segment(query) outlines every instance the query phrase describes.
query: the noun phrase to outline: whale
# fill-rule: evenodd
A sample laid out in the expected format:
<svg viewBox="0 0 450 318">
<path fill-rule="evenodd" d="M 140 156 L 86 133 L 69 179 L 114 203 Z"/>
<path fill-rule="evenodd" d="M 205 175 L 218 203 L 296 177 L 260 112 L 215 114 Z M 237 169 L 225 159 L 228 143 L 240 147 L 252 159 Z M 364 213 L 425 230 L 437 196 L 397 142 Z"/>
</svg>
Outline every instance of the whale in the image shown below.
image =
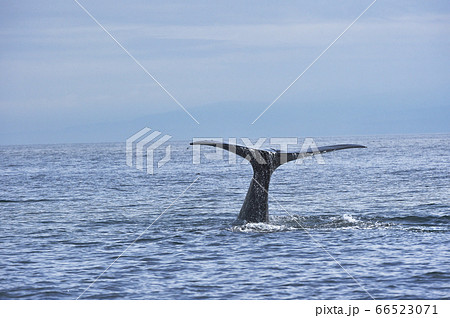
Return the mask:
<svg viewBox="0 0 450 318">
<path fill-rule="evenodd" d="M 224 149 L 248 160 L 253 168 L 253 175 L 244 201 L 236 221 L 238 223 L 269 223 L 269 206 L 268 202 L 269 196 L 269 185 L 272 174 L 277 168 L 286 163 L 292 161 L 319 154 L 340 150 L 355 148 L 366 148 L 366 146 L 354 144 L 341 144 L 311 148 L 303 151 L 295 152 L 290 152 L 273 149 L 258 149 L 240 145 L 209 140 L 191 142 L 190 145 L 199 145 L 210 146 Z"/>
</svg>

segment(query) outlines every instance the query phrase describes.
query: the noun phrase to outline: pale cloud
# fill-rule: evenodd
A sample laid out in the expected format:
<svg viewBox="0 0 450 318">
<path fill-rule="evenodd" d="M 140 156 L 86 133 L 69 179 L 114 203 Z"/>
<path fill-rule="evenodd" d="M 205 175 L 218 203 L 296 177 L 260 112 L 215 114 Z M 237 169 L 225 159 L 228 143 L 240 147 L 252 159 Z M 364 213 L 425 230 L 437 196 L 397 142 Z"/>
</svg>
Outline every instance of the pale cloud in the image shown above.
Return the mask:
<svg viewBox="0 0 450 318">
<path fill-rule="evenodd" d="M 348 26 L 351 21 L 341 21 L 332 22 L 326 21 L 289 24 L 258 24 L 240 25 L 184 26 L 174 25 L 156 26 L 148 25 L 113 27 L 112 30 L 123 35 L 127 34 L 132 38 L 138 37 L 145 38 L 181 40 L 195 40 L 229 42 L 236 45 L 245 46 L 273 46 L 319 45 L 323 43 L 323 39 L 336 36 Z M 386 19 L 372 19 L 358 23 L 350 29 L 348 39 L 356 38 L 353 33 L 358 32 L 356 40 L 378 35 L 388 38 L 392 32 L 413 33 L 417 36 L 441 35 L 450 34 L 450 15 L 429 15 L 427 16 L 402 16 Z"/>
</svg>

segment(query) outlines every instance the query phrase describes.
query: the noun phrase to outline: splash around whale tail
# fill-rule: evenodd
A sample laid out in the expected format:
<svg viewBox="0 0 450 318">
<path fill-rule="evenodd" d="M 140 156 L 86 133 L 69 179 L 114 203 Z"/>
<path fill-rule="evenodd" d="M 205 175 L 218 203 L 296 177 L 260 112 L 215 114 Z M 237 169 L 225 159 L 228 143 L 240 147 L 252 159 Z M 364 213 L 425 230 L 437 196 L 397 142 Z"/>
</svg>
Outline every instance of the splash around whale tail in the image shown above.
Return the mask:
<svg viewBox="0 0 450 318">
<path fill-rule="evenodd" d="M 244 158 L 250 162 L 253 168 L 254 173 L 246 197 L 239 213 L 238 220 L 243 221 L 256 223 L 257 222 L 269 222 L 268 197 L 269 184 L 271 176 L 275 169 L 285 163 L 317 154 L 352 148 L 366 148 L 365 146 L 354 144 L 342 144 L 320 147 L 297 152 L 286 152 L 275 150 L 269 150 L 257 149 L 239 145 L 213 141 L 209 140 L 191 142 L 190 145 L 197 146 L 203 145 L 217 147 L 234 153 Z"/>
</svg>

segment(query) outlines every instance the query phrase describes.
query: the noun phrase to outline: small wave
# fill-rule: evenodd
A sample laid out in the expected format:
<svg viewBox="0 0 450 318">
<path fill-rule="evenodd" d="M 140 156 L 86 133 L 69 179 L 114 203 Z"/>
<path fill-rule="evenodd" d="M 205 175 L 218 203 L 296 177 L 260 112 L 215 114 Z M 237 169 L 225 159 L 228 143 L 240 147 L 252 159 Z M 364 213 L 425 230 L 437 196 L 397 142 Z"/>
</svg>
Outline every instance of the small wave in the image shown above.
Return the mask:
<svg viewBox="0 0 450 318">
<path fill-rule="evenodd" d="M 352 215 L 348 214 L 342 214 L 344 215 L 332 216 L 330 217 L 326 216 L 312 217 L 306 218 L 306 226 L 312 229 L 366 229 L 383 228 L 389 225 L 381 223 L 377 220 L 366 220 L 360 219 Z"/>
<path fill-rule="evenodd" d="M 411 174 L 424 172 L 424 170 L 420 169 L 403 169 L 401 170 L 397 170 L 390 173 L 393 175 L 409 175 Z"/>
<path fill-rule="evenodd" d="M 326 230 L 345 229 L 368 229 L 388 227 L 390 225 L 381 223 L 377 221 L 366 221 L 360 220 L 349 214 L 343 214 L 345 215 L 331 216 L 326 215 L 305 217 L 296 215 L 288 216 L 270 216 L 270 223 L 246 223 L 232 226 L 229 230 L 233 232 L 246 232 L 266 233 L 290 231 L 305 230 L 318 230 L 322 229 Z"/>
<path fill-rule="evenodd" d="M 433 279 L 448 279 L 450 276 L 448 273 L 437 271 L 434 271 L 430 272 L 424 273 L 420 275 L 413 276 L 413 278 L 426 280 Z"/>
<path fill-rule="evenodd" d="M 254 223 L 234 224 L 229 230 L 233 232 L 245 232 L 266 233 L 301 230 L 346 230 L 353 229 L 357 230 L 368 229 L 386 229 L 388 228 L 415 231 L 447 232 L 448 228 L 446 226 L 449 222 L 450 216 L 410 216 L 387 218 L 383 217 L 367 218 L 362 218 L 349 214 L 341 215 L 326 215 L 304 216 L 295 215 L 287 216 L 274 215 L 270 217 L 270 223 Z"/>
<path fill-rule="evenodd" d="M 344 214 L 342 217 L 343 220 L 350 223 L 355 223 L 362 222 L 354 218 L 350 215 L 348 214 Z"/>
<path fill-rule="evenodd" d="M 324 215 L 304 217 L 298 217 L 292 220 L 297 224 L 296 228 L 317 229 L 363 229 L 374 228 L 382 226 L 379 222 L 370 220 L 362 220 L 355 217 L 349 214 L 345 214 L 334 216 Z"/>
<path fill-rule="evenodd" d="M 47 199 L 26 199 L 22 200 L 0 200 L 0 203 L 28 203 L 45 202 L 57 201 L 59 200 Z"/>
<path fill-rule="evenodd" d="M 0 204 L 3 203 L 30 203 L 49 202 L 53 202 L 72 201 L 74 202 L 79 201 L 89 201 L 89 199 L 87 198 L 83 198 L 76 197 L 72 198 L 68 198 L 48 199 L 20 199 L 14 200 L 0 199 Z"/>
<path fill-rule="evenodd" d="M 293 229 L 286 225 L 279 225 L 267 223 L 244 223 L 246 224 L 232 226 L 229 230 L 233 232 L 237 232 L 252 233 L 254 232 L 259 233 L 269 233 L 287 231 Z"/>
<path fill-rule="evenodd" d="M 427 225 L 432 224 L 437 224 L 448 223 L 450 220 L 450 216 L 444 215 L 446 216 L 420 216 L 408 215 L 410 216 L 395 217 L 391 218 L 387 218 L 388 221 L 393 222 L 410 223 Z"/>
</svg>

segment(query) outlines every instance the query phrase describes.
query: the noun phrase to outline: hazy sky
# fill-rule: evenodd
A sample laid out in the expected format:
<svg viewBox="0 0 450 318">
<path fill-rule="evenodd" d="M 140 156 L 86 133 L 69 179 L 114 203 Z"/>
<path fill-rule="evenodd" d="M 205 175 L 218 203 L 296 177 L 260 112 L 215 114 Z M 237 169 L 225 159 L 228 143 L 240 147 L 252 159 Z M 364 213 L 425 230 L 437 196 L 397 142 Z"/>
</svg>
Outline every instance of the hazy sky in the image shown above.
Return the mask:
<svg viewBox="0 0 450 318">
<path fill-rule="evenodd" d="M 46 1 L 0 1 L 0 144 L 75 142 L 122 141 L 145 126 L 158 129 L 179 139 L 189 139 L 193 137 L 255 137 L 262 136 L 285 137 L 449 132 L 450 108 L 449 102 L 450 58 L 450 1 L 378 0 L 255 124 L 250 125 L 258 116 L 351 23 L 373 1 L 165 1 L 131 0 L 126 1 L 78 0 L 183 106 L 199 121 L 199 126 L 72 0 Z"/>
</svg>

